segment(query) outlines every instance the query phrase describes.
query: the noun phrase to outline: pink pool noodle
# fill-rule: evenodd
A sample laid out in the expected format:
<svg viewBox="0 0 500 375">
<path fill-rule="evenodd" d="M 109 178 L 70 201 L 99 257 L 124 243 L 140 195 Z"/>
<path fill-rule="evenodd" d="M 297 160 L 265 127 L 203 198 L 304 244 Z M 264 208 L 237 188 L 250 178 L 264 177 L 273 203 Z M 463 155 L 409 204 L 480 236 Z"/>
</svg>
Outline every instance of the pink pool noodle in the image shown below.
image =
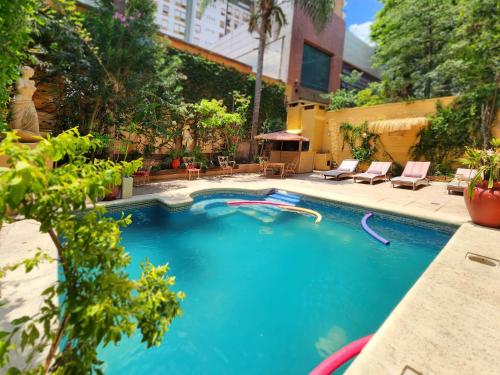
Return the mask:
<svg viewBox="0 0 500 375">
<path fill-rule="evenodd" d="M 329 357 L 323 361 L 315 368 L 311 371 L 309 375 L 329 375 L 355 356 L 359 354 L 369 341 L 372 338 L 373 334 L 366 336 L 361 338 L 348 344 L 337 351 Z"/>
</svg>

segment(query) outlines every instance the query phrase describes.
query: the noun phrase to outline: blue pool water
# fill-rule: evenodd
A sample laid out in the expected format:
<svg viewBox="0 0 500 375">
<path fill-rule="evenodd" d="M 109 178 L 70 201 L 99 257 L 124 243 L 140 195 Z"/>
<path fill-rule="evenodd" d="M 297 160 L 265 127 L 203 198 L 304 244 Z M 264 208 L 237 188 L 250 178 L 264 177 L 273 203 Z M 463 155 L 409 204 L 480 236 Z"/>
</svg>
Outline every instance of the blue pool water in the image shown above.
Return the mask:
<svg viewBox="0 0 500 375">
<path fill-rule="evenodd" d="M 176 289 L 185 291 L 187 297 L 182 303 L 183 317 L 175 320 L 161 347 L 146 350 L 137 336 L 101 350 L 100 356 L 105 362 L 105 372 L 111 374 L 306 374 L 327 356 L 352 340 L 374 332 L 381 324 L 449 239 L 455 229 L 377 214 L 369 222 L 370 226 L 392 242 L 387 247 L 367 235 L 359 225 L 365 211 L 301 200 L 297 205 L 320 211 L 324 220 L 317 225 L 311 216 L 260 207 L 230 208 L 224 200 L 259 199 L 263 197 L 220 194 L 197 197 L 190 209 L 179 212 L 169 212 L 160 205 L 130 210 L 134 223 L 123 231 L 123 242 L 133 259 L 129 271 L 132 277 L 139 277 L 139 263 L 147 258 L 157 265 L 169 262 L 176 279 Z"/>
</svg>

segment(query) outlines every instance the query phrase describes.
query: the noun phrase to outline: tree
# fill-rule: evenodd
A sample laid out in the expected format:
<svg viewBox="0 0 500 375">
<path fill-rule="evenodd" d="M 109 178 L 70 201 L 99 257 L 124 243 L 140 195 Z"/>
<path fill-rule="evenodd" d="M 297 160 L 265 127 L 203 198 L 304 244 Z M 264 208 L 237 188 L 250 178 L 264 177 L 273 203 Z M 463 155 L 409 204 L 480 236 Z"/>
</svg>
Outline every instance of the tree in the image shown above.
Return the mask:
<svg viewBox="0 0 500 375">
<path fill-rule="evenodd" d="M 35 28 L 36 22 L 35 11 L 40 4 L 38 0 L 18 0 L 14 1 L 0 1 L 0 106 L 0 130 L 6 130 L 7 126 L 5 116 L 6 109 L 9 99 L 9 89 L 19 76 L 21 63 L 27 59 L 27 52 L 29 44 L 31 41 L 31 32 Z"/>
<path fill-rule="evenodd" d="M 499 105 L 500 98 L 498 94 L 500 83 L 500 25 L 498 21 L 500 17 L 500 3 L 496 0 L 460 0 L 457 7 L 458 13 L 457 27 L 451 35 L 447 51 L 449 58 L 440 65 L 437 70 L 438 74 L 447 77 L 453 84 L 453 91 L 458 93 L 471 103 L 469 111 L 478 115 L 478 120 L 483 138 L 483 148 L 488 149 L 492 125 L 495 119 Z"/>
<path fill-rule="evenodd" d="M 250 135 L 251 139 L 249 156 L 252 160 L 257 149 L 257 144 L 254 138 L 258 132 L 261 97 L 264 54 L 267 38 L 272 37 L 273 33 L 279 35 L 282 26 L 286 25 L 287 21 L 279 0 L 253 0 L 253 12 L 249 22 L 249 30 L 251 33 L 256 32 L 259 40 L 256 72 L 256 76 L 254 96 L 252 121 Z M 300 6 L 311 19 L 318 31 L 322 30 L 331 18 L 336 0 L 293 0 L 294 6 Z M 200 9 L 204 10 L 208 4 L 215 0 L 202 0 Z"/>
<path fill-rule="evenodd" d="M 142 275 L 138 280 L 131 280 L 125 270 L 130 263 L 130 257 L 120 243 L 120 229 L 131 222 L 130 216 L 115 220 L 105 215 L 105 208 L 94 205 L 111 187 L 119 182 L 122 175 L 136 171 L 141 161 L 117 164 L 107 160 L 90 160 L 85 156 L 100 144 L 89 136 L 81 137 L 75 128 L 54 138 L 44 139 L 33 149 L 19 143 L 14 133 L 7 133 L 0 145 L 0 155 L 8 156 L 8 168 L 0 168 L 0 225 L 14 220 L 12 212 L 40 222 L 40 231 L 49 234 L 57 250 L 57 258 L 53 260 L 46 251 L 38 249 L 33 257 L 0 270 L 0 275 L 23 266 L 27 273 L 43 261 L 56 261 L 61 269 L 62 277 L 42 293 L 43 303 L 39 312 L 32 316 L 24 316 L 12 321 L 12 330 L 0 332 L 0 369 L 8 365 L 10 352 L 18 341 L 21 350 L 27 354 L 48 349 L 48 355 L 42 365 L 30 364 L 22 371 L 35 374 L 53 372 L 61 374 L 102 373 L 97 351 L 99 346 L 119 342 L 123 336 L 130 336 L 138 329 L 147 347 L 159 345 L 172 320 L 181 313 L 180 304 L 183 293 L 170 291 L 175 279 L 167 275 L 168 265 L 155 267 L 147 261 L 141 265 Z M 46 166 L 47 160 L 63 164 L 53 169 Z M 20 373 L 15 369 L 9 369 L 8 374 Z"/>
<path fill-rule="evenodd" d="M 374 64 L 383 70 L 383 78 L 388 84 L 388 95 L 397 99 L 404 98 L 428 98 L 438 96 L 449 95 L 451 91 L 449 77 L 444 77 L 436 73 L 436 68 L 448 58 L 446 47 L 457 23 L 457 12 L 454 0 L 382 0 L 383 7 L 376 16 L 371 33 L 371 38 L 377 44 L 374 59 Z"/>
<path fill-rule="evenodd" d="M 63 130 L 78 124 L 82 134 L 91 133 L 108 134 L 117 139 L 126 137 L 126 128 L 133 124 L 146 144 L 154 144 L 161 138 L 172 141 L 172 114 L 180 100 L 180 60 L 175 57 L 167 57 L 165 53 L 166 45 L 157 37 L 158 29 L 154 19 L 156 6 L 153 0 L 130 0 L 126 2 L 118 2 L 118 8 L 113 0 L 99 0 L 95 7 L 91 7 L 83 13 L 79 13 L 73 0 L 54 0 L 39 11 L 45 23 L 35 41 L 43 49 L 40 57 L 42 70 L 41 80 L 48 83 L 60 83 L 58 102 L 58 122 Z"/>
</svg>

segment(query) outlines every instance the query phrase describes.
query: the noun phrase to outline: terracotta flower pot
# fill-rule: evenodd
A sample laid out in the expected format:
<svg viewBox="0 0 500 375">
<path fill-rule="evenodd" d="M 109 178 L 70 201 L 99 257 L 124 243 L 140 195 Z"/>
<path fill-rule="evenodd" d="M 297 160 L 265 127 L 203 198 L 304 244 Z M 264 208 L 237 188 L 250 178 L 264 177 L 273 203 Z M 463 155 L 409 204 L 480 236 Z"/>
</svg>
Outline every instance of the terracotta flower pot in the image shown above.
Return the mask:
<svg viewBox="0 0 500 375">
<path fill-rule="evenodd" d="M 110 201 L 115 200 L 119 197 L 120 193 L 120 187 L 118 186 L 114 186 L 110 192 L 102 199 L 105 201 Z"/>
<path fill-rule="evenodd" d="M 495 183 L 492 189 L 487 189 L 487 182 L 480 183 L 482 184 L 477 184 L 474 189 L 472 199 L 469 198 L 467 188 L 464 189 L 464 197 L 466 205 L 473 222 L 479 225 L 495 228 L 500 228 L 500 182 Z"/>
<path fill-rule="evenodd" d="M 176 169 L 178 169 L 179 168 L 181 163 L 180 164 L 180 160 L 178 157 L 177 159 L 173 159 L 171 163 L 171 168 Z"/>
</svg>

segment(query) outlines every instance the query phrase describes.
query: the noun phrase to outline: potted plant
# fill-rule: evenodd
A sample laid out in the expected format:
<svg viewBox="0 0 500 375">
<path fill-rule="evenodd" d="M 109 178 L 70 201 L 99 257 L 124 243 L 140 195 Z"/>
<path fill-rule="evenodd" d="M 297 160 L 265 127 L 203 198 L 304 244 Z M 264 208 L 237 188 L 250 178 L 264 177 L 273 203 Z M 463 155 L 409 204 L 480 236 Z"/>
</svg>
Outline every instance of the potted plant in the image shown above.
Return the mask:
<svg viewBox="0 0 500 375">
<path fill-rule="evenodd" d="M 124 199 L 132 197 L 133 193 L 133 183 L 134 179 L 133 176 L 136 171 L 142 166 L 142 159 L 137 159 L 130 162 L 128 166 L 123 168 L 122 173 L 122 179 L 121 198 Z"/>
<path fill-rule="evenodd" d="M 184 154 L 183 150 L 179 149 L 173 149 L 175 150 L 171 150 L 168 154 L 168 157 L 172 160 L 171 163 L 171 168 L 176 169 L 180 168 L 181 164 L 181 159 Z"/>
<path fill-rule="evenodd" d="M 464 196 L 466 205 L 473 222 L 477 224 L 494 228 L 500 228 L 500 139 L 494 139 L 490 142 L 493 149 L 486 150 L 467 148 L 464 157 L 460 159 L 461 163 L 470 168 L 474 168 L 478 171 L 477 175 L 472 179 L 469 185 L 464 191 Z"/>
</svg>

